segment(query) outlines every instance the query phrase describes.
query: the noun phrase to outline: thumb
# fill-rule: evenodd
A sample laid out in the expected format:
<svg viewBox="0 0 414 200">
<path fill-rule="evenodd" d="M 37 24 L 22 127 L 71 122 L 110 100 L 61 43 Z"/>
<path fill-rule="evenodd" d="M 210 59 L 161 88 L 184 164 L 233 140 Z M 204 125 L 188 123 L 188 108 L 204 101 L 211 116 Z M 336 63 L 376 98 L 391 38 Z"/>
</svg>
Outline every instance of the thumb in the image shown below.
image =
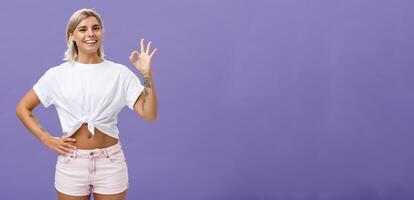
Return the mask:
<svg viewBox="0 0 414 200">
<path fill-rule="evenodd" d="M 139 56 L 138 50 L 137 52 L 136 50 L 134 51 L 130 54 L 129 59 L 131 62 L 134 62 L 134 58 Z"/>
</svg>

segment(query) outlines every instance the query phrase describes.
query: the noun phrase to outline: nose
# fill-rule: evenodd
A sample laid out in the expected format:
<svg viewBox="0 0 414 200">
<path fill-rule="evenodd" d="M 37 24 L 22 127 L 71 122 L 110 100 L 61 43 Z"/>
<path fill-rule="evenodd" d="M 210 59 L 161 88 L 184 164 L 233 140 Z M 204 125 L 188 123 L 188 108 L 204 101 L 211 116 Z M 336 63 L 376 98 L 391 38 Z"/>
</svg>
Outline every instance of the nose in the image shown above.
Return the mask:
<svg viewBox="0 0 414 200">
<path fill-rule="evenodd" d="M 92 30 L 88 30 L 87 35 L 90 36 L 94 36 L 94 31 Z"/>
<path fill-rule="evenodd" d="M 92 31 L 88 31 L 88 35 L 87 33 L 88 36 L 93 36 L 94 34 L 94 32 Z"/>
</svg>

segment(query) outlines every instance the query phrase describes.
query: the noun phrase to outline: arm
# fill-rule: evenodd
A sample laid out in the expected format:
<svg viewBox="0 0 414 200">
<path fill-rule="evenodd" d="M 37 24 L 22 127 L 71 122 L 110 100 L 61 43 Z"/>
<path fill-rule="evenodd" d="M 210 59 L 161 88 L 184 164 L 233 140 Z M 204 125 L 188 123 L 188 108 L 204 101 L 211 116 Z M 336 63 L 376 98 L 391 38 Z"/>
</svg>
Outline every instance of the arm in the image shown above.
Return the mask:
<svg viewBox="0 0 414 200">
<path fill-rule="evenodd" d="M 141 53 L 138 53 L 138 51 L 133 51 L 129 58 L 132 64 L 133 64 L 143 77 L 144 81 L 144 90 L 138 98 L 134 105 L 134 110 L 147 121 L 155 121 L 157 117 L 157 99 L 153 79 L 152 72 L 151 63 L 153 56 L 157 50 L 157 48 L 150 54 L 149 52 L 151 41 L 148 44 L 146 49 L 144 46 L 144 39 L 141 39 L 140 43 L 141 49 Z"/>
<path fill-rule="evenodd" d="M 68 142 L 74 142 L 74 139 L 70 138 L 64 138 L 60 139 L 54 137 L 42 128 L 42 127 L 34 115 L 32 111 L 39 105 L 40 101 L 33 89 L 27 92 L 17 105 L 16 110 L 16 114 L 23 124 L 32 134 L 46 145 L 51 149 L 61 154 L 65 154 L 65 152 L 71 151 L 71 148 L 76 148 Z"/>
<path fill-rule="evenodd" d="M 148 121 L 155 121 L 157 117 L 157 99 L 152 77 L 152 72 L 149 73 L 144 75 L 143 74 L 144 80 L 144 89 L 140 96 L 138 98 L 134 106 L 134 110 L 144 119 Z"/>
</svg>

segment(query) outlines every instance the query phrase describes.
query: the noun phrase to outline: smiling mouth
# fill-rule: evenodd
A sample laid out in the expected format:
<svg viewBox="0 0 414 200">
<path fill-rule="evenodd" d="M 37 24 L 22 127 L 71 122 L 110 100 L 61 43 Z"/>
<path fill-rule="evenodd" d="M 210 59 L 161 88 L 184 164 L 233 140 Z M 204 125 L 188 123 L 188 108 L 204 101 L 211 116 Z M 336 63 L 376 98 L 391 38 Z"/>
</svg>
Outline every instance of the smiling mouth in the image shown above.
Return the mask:
<svg viewBox="0 0 414 200">
<path fill-rule="evenodd" d="M 97 43 L 97 40 L 87 40 L 83 42 L 88 45 L 92 45 Z"/>
</svg>

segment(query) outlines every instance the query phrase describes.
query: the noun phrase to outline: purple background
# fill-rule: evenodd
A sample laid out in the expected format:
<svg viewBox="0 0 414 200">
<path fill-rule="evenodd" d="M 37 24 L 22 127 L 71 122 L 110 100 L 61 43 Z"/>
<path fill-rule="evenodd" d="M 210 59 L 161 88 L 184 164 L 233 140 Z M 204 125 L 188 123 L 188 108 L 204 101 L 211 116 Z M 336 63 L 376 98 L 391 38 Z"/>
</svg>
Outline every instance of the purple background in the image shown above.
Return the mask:
<svg viewBox="0 0 414 200">
<path fill-rule="evenodd" d="M 65 48 L 65 26 L 70 15 L 81 7 L 95 8 L 102 16 L 105 24 L 104 49 L 108 59 L 132 67 L 128 62 L 129 53 L 138 46 L 139 36 L 151 41 L 159 50 L 153 62 L 154 79 L 159 101 L 159 119 L 154 123 L 146 123 L 126 107 L 119 115 L 119 127 L 129 167 L 130 181 L 128 199 L 169 200 L 261 200 L 280 199 L 295 200 L 414 199 L 413 123 L 414 115 L 413 73 L 414 53 L 413 5 L 412 1 L 358 0 L 343 1 L 335 0 L 222 1 L 218 0 L 200 1 L 185 0 L 165 1 L 51 1 L 15 1 L 3 2 L 0 8 L 1 103 L 2 109 L 0 113 L 1 131 L 0 199 L 54 199 L 56 194 L 53 186 L 56 155 L 26 130 L 15 115 L 15 107 L 22 96 L 48 68 L 60 64 Z M 35 111 L 36 117 L 49 132 L 59 135 L 61 130 L 55 109 L 39 106 Z"/>
</svg>

